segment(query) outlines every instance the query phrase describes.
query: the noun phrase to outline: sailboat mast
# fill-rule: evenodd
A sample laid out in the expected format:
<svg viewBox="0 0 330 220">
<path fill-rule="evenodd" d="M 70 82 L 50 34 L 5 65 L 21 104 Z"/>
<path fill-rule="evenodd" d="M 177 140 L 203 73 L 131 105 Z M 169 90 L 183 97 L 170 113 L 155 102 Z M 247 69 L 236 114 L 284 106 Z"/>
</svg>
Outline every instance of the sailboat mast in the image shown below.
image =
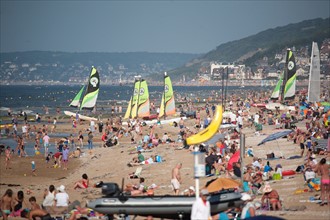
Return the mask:
<svg viewBox="0 0 330 220">
<path fill-rule="evenodd" d="M 141 86 L 141 76 L 137 76 L 139 83 L 137 96 L 136 109 L 136 118 L 138 118 L 138 113 L 139 105 L 138 107 L 139 101 L 140 92 Z"/>
<path fill-rule="evenodd" d="M 310 89 L 311 91 L 311 86 L 312 72 L 313 58 L 314 60 L 313 54 L 314 56 L 314 42 L 312 42 L 312 48 L 311 55 L 310 68 L 309 77 L 308 90 L 308 94 L 307 92 L 308 96 L 308 101 L 311 100 L 311 93 Z"/>
<path fill-rule="evenodd" d="M 227 97 L 227 92 L 228 78 L 228 72 L 229 74 L 228 67 L 226 73 L 226 77 L 225 92 L 225 103 L 223 107 L 224 111 L 226 109 Z"/>
<path fill-rule="evenodd" d="M 290 49 L 288 47 L 286 55 L 286 59 L 284 71 L 284 80 L 282 82 L 282 87 L 280 91 L 281 91 L 280 100 L 282 102 L 284 102 L 284 98 L 285 86 L 288 79 L 288 69 L 289 53 Z"/>
<path fill-rule="evenodd" d="M 163 102 L 164 109 L 163 107 L 164 111 L 164 121 L 166 118 L 166 101 L 165 96 L 166 98 L 165 94 L 166 96 L 166 84 L 165 79 L 167 75 L 166 71 L 165 73 L 164 71 L 164 89 L 163 96 L 164 104 Z"/>
</svg>

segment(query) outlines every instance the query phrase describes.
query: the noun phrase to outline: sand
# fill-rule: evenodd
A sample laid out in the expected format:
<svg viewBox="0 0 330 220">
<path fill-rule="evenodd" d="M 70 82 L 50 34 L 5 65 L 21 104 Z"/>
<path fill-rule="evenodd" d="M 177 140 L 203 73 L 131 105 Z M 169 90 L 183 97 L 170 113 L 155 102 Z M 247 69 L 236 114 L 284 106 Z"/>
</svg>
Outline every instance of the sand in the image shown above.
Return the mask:
<svg viewBox="0 0 330 220">
<path fill-rule="evenodd" d="M 91 185 L 100 181 L 107 182 L 116 182 L 121 186 L 123 179 L 125 184 L 138 181 L 129 179 L 128 175 L 136 170 L 136 167 L 130 167 L 126 165 L 135 155 L 129 154 L 135 145 L 130 143 L 129 137 L 124 137 L 119 140 L 119 145 L 109 148 L 101 148 L 100 139 L 101 135 L 97 133 L 94 143 L 95 148 L 93 155 L 89 155 L 87 149 L 87 143 L 85 143 L 84 154 L 81 158 L 73 158 L 69 160 L 69 169 L 65 170 L 58 168 L 49 168 L 42 155 L 22 158 L 13 155 L 9 171 L 4 169 L 4 154 L 0 158 L 0 194 L 2 195 L 6 189 L 11 188 L 16 193 L 19 189 L 25 192 L 29 189 L 33 192 L 25 197 L 34 196 L 37 198 L 37 202 L 42 203 L 43 190 L 52 184 L 56 187 L 64 184 L 71 201 L 78 200 L 84 204 L 88 201 L 101 196 L 99 189 L 91 187 L 86 190 L 74 190 L 73 186 L 76 181 L 80 180 L 83 173 L 86 173 L 89 177 Z M 144 154 L 146 158 L 151 155 L 157 154 L 162 156 L 165 161 L 161 163 L 147 165 L 143 165 L 142 175 L 146 180 L 145 182 L 148 186 L 154 183 L 159 187 L 155 190 L 155 195 L 173 194 L 170 184 L 171 175 L 171 171 L 175 164 L 179 162 L 184 163 L 181 171 L 183 182 L 181 189 L 183 190 L 195 185 L 195 181 L 193 178 L 193 155 L 187 150 L 178 150 L 173 145 L 167 144 L 161 144 L 150 152 Z M 276 181 L 271 181 L 271 186 L 278 191 L 283 202 L 283 205 L 286 209 L 304 205 L 307 208 L 303 211 L 264 211 L 259 214 L 280 216 L 286 219 L 329 219 L 330 213 L 330 206 L 325 206 L 321 207 L 315 203 L 309 202 L 310 196 L 320 195 L 321 192 L 294 194 L 297 189 L 306 189 L 302 174 L 298 174 L 289 179 L 284 179 Z M 254 128 L 244 128 L 243 132 L 246 136 L 246 146 L 253 146 L 254 152 L 258 157 L 265 158 L 267 153 L 274 151 L 276 155 L 282 154 L 286 157 L 300 154 L 300 150 L 299 146 L 284 139 L 267 143 L 261 146 L 256 145 L 269 134 L 276 132 L 275 127 L 266 125 L 260 136 L 256 136 L 254 132 Z M 274 167 L 278 164 L 282 164 L 284 170 L 295 169 L 299 165 L 303 163 L 303 159 L 285 160 L 287 159 L 280 159 L 270 161 L 271 166 Z M 155 131 L 161 137 L 164 132 L 168 132 L 175 139 L 179 130 L 170 125 L 164 125 L 161 127 L 157 127 Z M 57 128 L 57 132 L 72 132 L 71 123 L 70 119 L 63 118 L 58 121 L 62 122 Z M 37 176 L 32 176 L 31 165 L 32 160 L 36 161 L 37 171 Z M 200 185 L 202 186 L 214 177 L 206 177 L 200 179 Z M 193 128 L 194 120 L 190 119 L 185 121 L 186 126 Z M 86 130 L 89 124 L 78 125 L 77 130 Z M 253 160 L 247 157 L 243 159 L 245 164 L 249 163 Z M 150 128 L 146 126 L 143 133 L 148 132 Z M 297 126 L 304 127 L 301 121 Z M 260 200 L 261 196 L 257 196 L 256 200 Z M 145 219 L 139 217 L 135 219 Z M 318 160 L 322 157 L 318 156 Z"/>
</svg>

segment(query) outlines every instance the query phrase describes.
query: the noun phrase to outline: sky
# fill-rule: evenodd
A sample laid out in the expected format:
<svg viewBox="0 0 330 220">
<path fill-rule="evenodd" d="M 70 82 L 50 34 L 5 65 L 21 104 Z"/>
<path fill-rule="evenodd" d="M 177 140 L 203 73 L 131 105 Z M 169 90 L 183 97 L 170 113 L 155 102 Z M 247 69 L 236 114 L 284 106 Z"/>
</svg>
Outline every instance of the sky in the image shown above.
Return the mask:
<svg viewBox="0 0 330 220">
<path fill-rule="evenodd" d="M 183 0 L 162 1 L 158 0 L 148 1 L 134 0 L 130 1 L 120 0 L 104 1 L 62 0 L 37 0 L 33 1 L 25 0 L 20 1 L 14 0 L 0 0 L 1 5 L 0 22 L 0 52 L 29 51 L 33 50 L 75 52 L 167 52 L 194 53 L 205 53 L 211 51 L 221 44 L 246 37 L 267 29 L 316 18 L 328 18 L 330 13 L 330 0 L 260 0 L 256 1 L 248 0 L 239 1 L 233 0 L 212 1 L 198 0 L 193 1 Z"/>
</svg>

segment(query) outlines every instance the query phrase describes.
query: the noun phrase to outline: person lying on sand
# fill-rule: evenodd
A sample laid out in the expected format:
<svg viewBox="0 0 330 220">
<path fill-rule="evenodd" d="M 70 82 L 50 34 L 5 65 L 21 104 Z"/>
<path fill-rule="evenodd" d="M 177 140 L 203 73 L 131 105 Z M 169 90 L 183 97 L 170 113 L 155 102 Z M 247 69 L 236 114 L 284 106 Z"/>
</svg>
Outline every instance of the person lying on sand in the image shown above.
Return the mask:
<svg viewBox="0 0 330 220">
<path fill-rule="evenodd" d="M 23 218 L 32 219 L 30 220 L 35 219 L 37 218 L 35 217 L 39 217 L 42 220 L 49 220 L 54 219 L 51 216 L 46 210 L 42 209 L 38 208 L 40 209 L 37 209 L 32 210 L 24 209 L 21 213 L 21 217 Z"/>
</svg>

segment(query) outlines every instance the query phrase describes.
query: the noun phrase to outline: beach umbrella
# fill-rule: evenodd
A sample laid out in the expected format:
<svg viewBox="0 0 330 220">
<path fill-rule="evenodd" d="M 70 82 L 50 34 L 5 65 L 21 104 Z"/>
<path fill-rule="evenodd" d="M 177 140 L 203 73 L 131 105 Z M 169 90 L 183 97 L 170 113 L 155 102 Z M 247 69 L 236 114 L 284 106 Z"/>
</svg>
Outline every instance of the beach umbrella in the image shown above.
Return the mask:
<svg viewBox="0 0 330 220">
<path fill-rule="evenodd" d="M 231 157 L 228 162 L 227 169 L 228 170 L 232 170 L 233 168 L 233 164 L 234 162 L 238 162 L 240 158 L 240 151 L 236 151 Z"/>
<path fill-rule="evenodd" d="M 261 141 L 258 145 L 259 147 L 262 143 L 263 144 L 270 141 L 276 140 L 283 137 L 288 135 L 294 131 L 292 130 L 286 130 L 278 132 L 277 132 L 270 135 Z"/>
<path fill-rule="evenodd" d="M 209 193 L 216 192 L 217 192 L 223 189 L 230 189 L 239 187 L 241 184 L 242 183 L 238 182 L 237 181 L 230 178 L 216 178 L 218 179 L 214 179 L 208 182 L 208 185 L 206 187 Z"/>
<path fill-rule="evenodd" d="M 211 139 L 204 143 L 207 145 L 214 144 L 217 142 L 218 142 L 219 139 L 225 139 L 225 135 L 221 133 L 217 133 L 219 134 L 214 135 Z"/>
</svg>

